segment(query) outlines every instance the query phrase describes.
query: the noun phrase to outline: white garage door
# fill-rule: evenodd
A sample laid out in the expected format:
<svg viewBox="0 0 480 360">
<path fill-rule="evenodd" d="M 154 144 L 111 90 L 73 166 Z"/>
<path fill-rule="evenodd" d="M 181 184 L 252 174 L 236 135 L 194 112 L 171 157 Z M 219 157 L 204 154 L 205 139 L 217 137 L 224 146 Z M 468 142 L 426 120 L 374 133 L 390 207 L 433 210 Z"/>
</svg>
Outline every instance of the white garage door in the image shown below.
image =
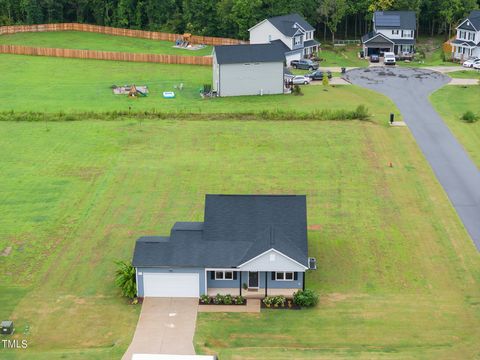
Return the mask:
<svg viewBox="0 0 480 360">
<path fill-rule="evenodd" d="M 143 275 L 144 287 L 144 297 L 199 297 L 199 274 L 193 273 L 144 273 Z"/>
</svg>

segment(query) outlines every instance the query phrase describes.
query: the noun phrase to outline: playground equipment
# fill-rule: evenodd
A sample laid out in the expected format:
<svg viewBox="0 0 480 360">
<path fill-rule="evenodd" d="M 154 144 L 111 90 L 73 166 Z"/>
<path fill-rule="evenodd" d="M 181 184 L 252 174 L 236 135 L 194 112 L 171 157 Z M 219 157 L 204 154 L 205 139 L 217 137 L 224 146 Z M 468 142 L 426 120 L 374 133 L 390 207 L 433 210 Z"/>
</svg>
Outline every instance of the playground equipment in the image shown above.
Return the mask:
<svg viewBox="0 0 480 360">
<path fill-rule="evenodd" d="M 129 91 L 128 96 L 129 97 L 140 97 L 138 96 L 146 97 L 147 95 L 146 93 L 141 91 L 142 90 L 136 89 L 138 88 L 134 85 L 132 85 Z"/>
<path fill-rule="evenodd" d="M 144 97 L 148 96 L 148 88 L 147 86 L 143 86 L 129 85 L 119 86 L 113 85 L 112 87 L 114 95 L 127 95 L 130 97 Z"/>
</svg>

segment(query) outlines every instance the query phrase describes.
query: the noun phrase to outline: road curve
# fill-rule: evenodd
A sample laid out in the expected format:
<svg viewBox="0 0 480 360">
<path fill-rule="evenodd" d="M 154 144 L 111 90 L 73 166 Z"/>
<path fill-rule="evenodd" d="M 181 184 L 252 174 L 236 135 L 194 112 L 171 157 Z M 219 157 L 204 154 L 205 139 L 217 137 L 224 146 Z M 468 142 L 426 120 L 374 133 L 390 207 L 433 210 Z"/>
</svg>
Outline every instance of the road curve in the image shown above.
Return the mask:
<svg viewBox="0 0 480 360">
<path fill-rule="evenodd" d="M 371 67 L 364 69 L 356 69 L 348 71 L 345 76 L 347 80 L 354 84 L 374 90 L 391 98 L 401 111 L 404 120 L 407 124 L 426 158 L 444 189 L 477 248 L 480 252 L 480 172 L 463 148 L 450 131 L 439 115 L 432 107 L 428 98 L 431 93 L 449 82 L 449 78 L 437 72 L 429 70 L 398 67 Z"/>
</svg>

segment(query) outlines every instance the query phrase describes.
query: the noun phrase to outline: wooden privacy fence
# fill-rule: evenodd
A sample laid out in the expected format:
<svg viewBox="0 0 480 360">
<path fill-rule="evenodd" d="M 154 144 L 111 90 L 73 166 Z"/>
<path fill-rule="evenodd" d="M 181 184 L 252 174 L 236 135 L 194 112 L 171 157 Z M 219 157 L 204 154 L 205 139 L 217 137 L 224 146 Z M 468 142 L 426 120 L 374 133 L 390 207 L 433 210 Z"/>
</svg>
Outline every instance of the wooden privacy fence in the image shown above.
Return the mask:
<svg viewBox="0 0 480 360">
<path fill-rule="evenodd" d="M 43 48 L 13 45 L 0 45 L 0 53 L 22 55 L 45 56 L 69 58 L 88 59 L 120 61 L 142 62 L 176 64 L 205 65 L 212 65 L 212 57 L 196 56 L 167 55 L 165 54 L 147 54 L 137 53 L 117 52 L 103 51 L 87 50 L 71 49 L 49 48 Z"/>
<path fill-rule="evenodd" d="M 26 25 L 5 26 L 0 27 L 0 35 L 7 34 L 11 34 L 25 32 L 37 32 L 60 31 L 74 31 L 91 32 L 119 36 L 123 36 L 156 40 L 172 41 L 173 42 L 182 37 L 182 34 L 177 34 L 127 29 L 101 26 L 95 25 L 75 23 L 58 23 L 54 24 Z M 192 35 L 190 39 L 192 43 L 197 44 L 214 45 L 225 45 L 248 44 L 248 41 L 244 41 L 228 38 L 213 37 Z"/>
</svg>

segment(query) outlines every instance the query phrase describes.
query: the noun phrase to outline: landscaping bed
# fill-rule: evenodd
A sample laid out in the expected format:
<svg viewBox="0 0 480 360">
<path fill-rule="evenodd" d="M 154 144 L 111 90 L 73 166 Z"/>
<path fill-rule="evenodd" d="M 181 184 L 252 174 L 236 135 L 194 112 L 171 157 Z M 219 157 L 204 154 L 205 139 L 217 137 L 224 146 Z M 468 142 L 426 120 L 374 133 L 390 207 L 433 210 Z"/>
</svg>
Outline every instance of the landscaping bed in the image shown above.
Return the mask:
<svg viewBox="0 0 480 360">
<path fill-rule="evenodd" d="M 247 304 L 247 299 L 241 295 L 235 296 L 228 294 L 224 295 L 218 294 L 216 296 L 202 295 L 199 299 L 199 305 L 221 305 L 230 306 L 234 305 L 241 306 Z"/>
</svg>

